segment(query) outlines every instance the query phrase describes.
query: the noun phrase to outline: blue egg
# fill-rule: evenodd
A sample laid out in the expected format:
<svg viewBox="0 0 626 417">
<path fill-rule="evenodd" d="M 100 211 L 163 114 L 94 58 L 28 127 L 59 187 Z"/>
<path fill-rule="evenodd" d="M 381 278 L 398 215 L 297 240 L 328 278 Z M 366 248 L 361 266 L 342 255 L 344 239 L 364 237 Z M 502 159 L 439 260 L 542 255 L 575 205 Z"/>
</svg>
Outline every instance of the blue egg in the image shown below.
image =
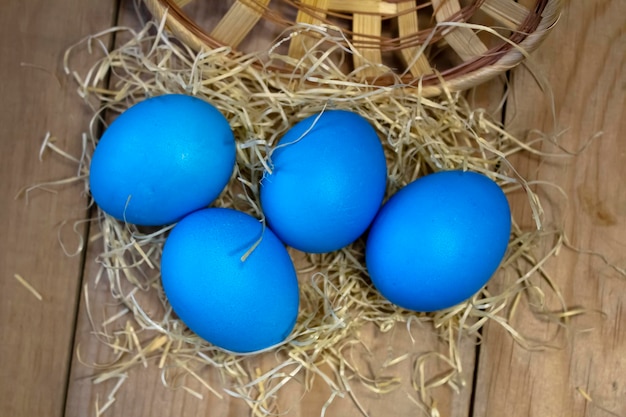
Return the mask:
<svg viewBox="0 0 626 417">
<path fill-rule="evenodd" d="M 467 300 L 484 286 L 497 269 L 505 254 L 508 245 L 511 228 L 511 216 L 508 201 L 501 188 L 493 181 L 484 175 L 472 172 L 454 171 L 444 171 L 420 178 L 398 191 L 382 208 L 373 223 L 366 244 L 366 263 L 372 282 L 384 297 L 397 305 L 414 311 L 429 312 L 448 308 Z"/>
<path fill-rule="evenodd" d="M 184 95 L 170 94 L 147 99 L 131 107 L 114 120 L 102 136 L 94 152 L 90 169 L 90 185 L 92 196 L 101 209 L 117 219 L 138 225 L 157 226 L 175 222 L 187 214 L 207 206 L 217 198 L 228 182 L 234 168 L 236 151 L 234 137 L 227 120 L 214 106 L 198 98 Z"/>
<path fill-rule="evenodd" d="M 291 128 L 278 143 L 271 156 L 270 164 L 272 171 L 264 176 L 260 189 L 261 204 L 268 223 L 277 236 L 287 244 L 302 251 L 312 253 L 323 253 L 337 250 L 353 242 L 363 234 L 375 216 L 383 200 L 386 184 L 386 160 L 378 135 L 366 119 L 355 113 L 339 110 L 332 110 L 308 117 Z"/>
<path fill-rule="evenodd" d="M 228 351 L 243 353 L 257 351 L 278 344 L 290 334 L 296 322 L 299 304 L 298 281 L 293 263 L 283 243 L 268 228 L 264 229 L 259 221 L 251 216 L 235 210 L 223 208 L 207 208 L 188 215 L 173 228 L 164 245 L 161 264 L 162 282 L 165 293 L 174 311 L 189 328 L 205 340 Z M 255 244 L 262 235 L 262 240 L 246 259 L 241 259 Z"/>
</svg>

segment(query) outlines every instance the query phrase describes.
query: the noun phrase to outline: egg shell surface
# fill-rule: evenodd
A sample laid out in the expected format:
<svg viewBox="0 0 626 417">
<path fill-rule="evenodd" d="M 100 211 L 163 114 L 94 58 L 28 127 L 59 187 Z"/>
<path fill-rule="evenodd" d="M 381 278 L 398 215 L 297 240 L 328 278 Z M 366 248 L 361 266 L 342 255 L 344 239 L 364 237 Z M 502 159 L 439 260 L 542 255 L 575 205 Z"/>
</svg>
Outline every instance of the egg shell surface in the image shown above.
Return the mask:
<svg viewBox="0 0 626 417">
<path fill-rule="evenodd" d="M 429 312 L 448 308 L 467 300 L 484 286 L 497 269 L 505 254 L 511 229 L 511 217 L 509 204 L 503 190 L 493 181 L 480 173 L 459 171 L 443 171 L 422 177 L 402 188 L 386 202 L 372 224 L 366 244 L 366 263 L 372 282 L 383 296 L 398 306 L 420 312 Z"/>
<path fill-rule="evenodd" d="M 283 244 L 268 228 L 264 229 L 258 220 L 243 212 L 224 208 L 207 208 L 188 215 L 173 228 L 164 245 L 161 264 L 162 282 L 165 293 L 175 313 L 189 328 L 206 341 L 231 352 L 246 353 L 261 350 L 280 343 L 290 334 L 296 322 L 299 305 L 299 294 L 296 272 L 290 256 Z M 243 262 L 241 258 L 262 235 L 262 240 Z"/>
<path fill-rule="evenodd" d="M 173 223 L 189 213 L 207 206 L 217 198 L 228 182 L 234 168 L 236 150 L 234 136 L 227 120 L 215 107 L 201 99 L 187 95 L 169 94 L 146 99 L 132 106 L 116 118 L 106 130 L 97 145 L 93 155 L 90 170 L 90 185 L 92 196 L 100 208 L 117 219 L 142 226 L 156 226 Z"/>
<path fill-rule="evenodd" d="M 363 234 L 375 216 L 383 200 L 386 184 L 386 162 L 382 145 L 376 132 L 366 119 L 355 113 L 342 110 L 330 110 L 309 117 L 294 125 L 280 140 L 271 155 L 270 162 L 272 173 L 267 172 L 261 182 L 260 192 L 261 204 L 268 223 L 280 239 L 290 246 L 302 251 L 312 253 L 323 253 L 337 250 L 351 243 Z"/>
</svg>

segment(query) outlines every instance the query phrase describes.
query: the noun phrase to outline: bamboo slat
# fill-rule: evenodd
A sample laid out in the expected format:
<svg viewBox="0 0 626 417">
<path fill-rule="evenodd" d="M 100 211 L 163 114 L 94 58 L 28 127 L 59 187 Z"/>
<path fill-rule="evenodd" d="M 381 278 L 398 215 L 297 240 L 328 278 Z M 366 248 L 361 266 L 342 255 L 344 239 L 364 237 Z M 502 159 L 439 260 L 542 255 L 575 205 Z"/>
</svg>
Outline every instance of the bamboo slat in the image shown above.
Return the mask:
<svg viewBox="0 0 626 417">
<path fill-rule="evenodd" d="M 328 8 L 329 0 L 302 0 L 303 8 L 298 11 L 296 22 L 311 25 L 319 25 L 326 16 L 326 11 Z M 309 49 L 314 43 L 316 41 L 309 36 L 295 35 L 291 41 L 289 47 L 288 55 L 293 58 L 298 59 L 302 57 L 307 49 Z"/>
<path fill-rule="evenodd" d="M 328 9 L 340 12 L 344 12 L 358 14 L 370 14 L 391 15 L 395 15 L 397 12 L 397 3 L 394 3 L 376 0 L 329 0 Z"/>
<path fill-rule="evenodd" d="M 372 14 L 355 14 L 353 20 L 354 42 L 358 52 L 353 58 L 355 68 L 358 68 L 369 63 L 382 64 L 382 55 L 380 49 L 376 43 L 375 39 L 380 37 L 382 27 L 381 16 Z M 361 74 L 367 77 L 374 77 L 380 73 L 375 67 L 367 66 Z"/>
<path fill-rule="evenodd" d="M 240 44 L 261 18 L 265 7 L 269 4 L 270 0 L 260 0 L 250 1 L 238 0 L 228 11 L 211 33 L 212 37 L 225 44 L 235 48 Z"/>
<path fill-rule="evenodd" d="M 416 8 L 416 0 L 398 3 L 397 6 L 399 15 L 398 18 L 398 27 L 400 39 L 406 39 L 419 32 L 418 17 L 417 12 L 413 10 Z M 425 53 L 420 53 L 420 47 L 410 46 L 412 47 L 401 48 L 401 55 L 411 74 L 417 78 L 425 74 L 429 74 L 433 72 L 430 64 Z"/>
<path fill-rule="evenodd" d="M 464 62 L 486 53 L 488 49 L 470 28 L 461 26 L 457 26 L 444 29 L 444 38 L 450 46 L 459 56 Z M 453 15 L 461 10 L 458 0 L 433 0 L 432 3 L 435 10 L 435 17 L 438 22 L 445 22 Z"/>
<path fill-rule="evenodd" d="M 193 2 L 195 0 L 174 0 L 175 4 L 179 7 L 181 8 Z"/>
<path fill-rule="evenodd" d="M 480 9 L 503 24 L 510 29 L 516 29 L 524 22 L 530 12 L 527 8 L 513 0 L 486 0 Z"/>
</svg>

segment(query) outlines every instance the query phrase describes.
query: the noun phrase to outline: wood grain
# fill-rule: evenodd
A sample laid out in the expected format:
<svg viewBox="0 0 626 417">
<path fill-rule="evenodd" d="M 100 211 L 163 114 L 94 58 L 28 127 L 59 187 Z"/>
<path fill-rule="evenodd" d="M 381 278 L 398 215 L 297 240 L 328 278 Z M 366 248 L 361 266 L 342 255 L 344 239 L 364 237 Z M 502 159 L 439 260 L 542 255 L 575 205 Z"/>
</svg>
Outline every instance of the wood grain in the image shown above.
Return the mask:
<svg viewBox="0 0 626 417">
<path fill-rule="evenodd" d="M 30 194 L 29 201 L 12 199 L 24 185 L 74 175 L 75 165 L 47 152 L 43 165 L 36 160 L 42 138 L 49 129 L 59 140 L 59 145 L 78 155 L 81 135 L 90 116 L 75 93 L 75 85 L 58 71 L 63 49 L 83 36 L 112 26 L 117 1 L 85 2 L 62 0 L 19 2 L 11 0 L 2 5 L 0 49 L 3 55 L 0 113 L 0 222 L 6 237 L 0 243 L 0 395 L 0 416 L 95 416 L 95 404 L 104 405 L 117 380 L 94 385 L 91 378 L 97 371 L 83 364 L 110 360 L 112 352 L 95 337 L 85 309 L 88 300 L 96 323 L 118 311 L 106 285 L 93 283 L 99 269 L 95 259 L 102 249 L 96 244 L 88 245 L 84 273 L 87 292 L 81 284 L 81 258 L 67 258 L 57 243 L 57 231 L 62 220 L 86 218 L 85 199 L 79 186 L 62 187 L 57 194 L 39 191 Z M 534 75 L 522 69 L 512 76 L 512 92 L 506 104 L 507 127 L 514 133 L 536 137 L 529 129 L 558 132 L 558 144 L 569 151 L 585 150 L 574 158 L 516 158 L 515 165 L 526 178 L 558 184 L 569 195 L 567 200 L 551 187 L 537 186 L 546 207 L 546 226 L 563 226 L 573 246 L 602 253 L 616 266 L 625 268 L 626 195 L 621 182 L 626 176 L 625 112 L 626 75 L 624 69 L 626 1 L 570 2 L 556 29 L 529 63 L 535 73 L 544 75 L 554 97 L 555 117 L 546 94 L 537 87 Z M 435 393 L 441 417 L 485 416 L 626 417 L 626 342 L 623 305 L 626 282 L 617 272 L 596 256 L 564 249 L 547 267 L 569 305 L 585 307 L 590 313 L 571 320 L 572 331 L 555 333 L 557 326 L 529 315 L 522 301 L 513 324 L 529 338 L 548 341 L 559 348 L 533 352 L 521 348 L 499 327 L 490 323 L 485 330 L 477 367 L 474 363 L 475 347 L 470 339 L 462 347 L 466 386 L 458 395 L 443 387 Z M 188 377 L 184 385 L 204 393 L 201 401 L 184 391 L 162 387 L 156 359 L 132 369 L 105 416 L 249 416 L 248 407 L 241 400 L 218 399 Z M 362 335 L 374 347 L 370 372 L 379 372 L 391 349 L 395 354 L 410 351 L 417 355 L 432 349 L 446 349 L 427 328 L 419 331 L 417 345 L 400 336 L 389 339 L 367 328 Z M 355 389 L 368 415 L 417 415 L 404 390 L 390 396 L 375 395 L 356 385 Z M 322 382 L 305 396 L 297 383 L 289 389 L 293 396 L 282 405 L 288 416 L 318 416 L 329 393 Z M 495 109 L 503 94 L 502 80 L 480 87 L 470 96 L 475 103 Z M 325 416 L 361 416 L 358 408 L 348 396 L 333 403 Z M 515 196 L 516 218 L 528 228 L 533 224 L 522 195 Z M 131 1 L 124 1 L 118 24 L 136 25 Z M 40 301 L 13 277 L 19 273 L 43 295 Z M 203 368 L 196 371 L 217 388 L 221 385 L 214 370 Z M 78 238 L 63 228 L 64 241 L 76 247 Z M 410 362 L 397 367 L 394 372 L 410 372 Z M 542 150 L 555 153 L 560 149 L 545 142 Z M 490 284 L 494 291 L 505 284 L 502 278 Z M 559 304 L 553 296 L 545 301 L 554 308 Z M 73 64 L 80 69 L 93 61 L 79 62 Z M 476 371 L 476 387 L 471 386 Z M 140 334 L 141 343 L 149 336 Z M 589 142 L 600 131 L 602 135 Z"/>
<path fill-rule="evenodd" d="M 34 191 L 25 198 L 14 199 L 20 189 L 34 184 L 75 175 L 78 167 L 47 151 L 44 155 L 45 164 L 38 161 L 39 148 L 47 131 L 58 138 L 57 144 L 76 156 L 80 155 L 81 134 L 90 115 L 76 97 L 73 86 L 61 72 L 60 66 L 63 50 L 81 37 L 110 25 L 113 17 L 114 2 L 54 1 L 33 0 L 27 3 L 19 1 L 4 1 L 0 18 L 0 54 L 2 58 L 0 69 L 0 159 L 0 226 L 4 234 L 0 244 L 0 396 L 0 416 L 43 416 L 60 417 L 63 413 L 81 270 L 81 256 L 66 257 L 57 240 L 57 233 L 63 220 L 82 219 L 86 216 L 86 199 L 79 184 L 56 188 L 56 192 Z M 69 250 L 75 251 L 85 227 L 78 226 L 78 236 L 71 233 L 71 224 L 61 229 Z M 42 295 L 41 302 L 13 277 L 18 273 Z M 85 62 L 76 62 L 77 67 L 84 67 Z"/>
<path fill-rule="evenodd" d="M 527 158 L 516 160 L 517 167 L 528 178 L 557 184 L 568 194 L 568 201 L 560 197 L 554 188 L 537 188 L 547 207 L 545 222 L 548 227 L 563 227 L 573 245 L 580 249 L 601 252 L 616 266 L 625 268 L 626 200 L 623 183 L 626 172 L 626 146 L 623 139 L 626 125 L 624 53 L 626 46 L 624 1 L 597 1 L 593 2 L 570 2 L 557 28 L 533 57 L 531 67 L 535 73 L 545 77 L 554 97 L 554 118 L 547 92 L 540 92 L 532 73 L 523 70 L 515 72 L 513 83 L 514 96 L 507 103 L 508 131 L 522 135 L 533 129 L 559 134 L 557 140 L 564 149 L 574 151 L 587 147 L 579 156 L 567 158 Z M 584 307 L 589 313 L 571 321 L 571 331 L 556 333 L 556 326 L 526 314 L 518 314 L 513 325 L 530 338 L 548 342 L 559 347 L 545 351 L 530 352 L 513 343 L 511 337 L 498 326 L 491 324 L 487 327 L 480 355 L 474 416 L 502 416 L 505 409 L 507 416 L 560 416 L 564 417 L 626 415 L 626 358 L 626 342 L 624 300 L 625 278 L 596 257 L 570 250 L 565 250 L 548 264 L 548 270 L 569 305 Z M 530 213 L 519 203 L 516 215 L 526 226 L 531 226 Z M 541 148 L 546 152 L 559 152 L 557 148 L 546 143 Z M 550 296 L 546 301 L 553 308 L 558 307 L 555 298 Z M 588 393 L 594 401 L 588 402 L 582 393 Z M 540 286 L 547 293 L 552 292 L 544 285 Z M 599 137 L 590 143 L 591 138 L 600 133 Z M 493 288 L 503 284 L 495 282 Z"/>
</svg>

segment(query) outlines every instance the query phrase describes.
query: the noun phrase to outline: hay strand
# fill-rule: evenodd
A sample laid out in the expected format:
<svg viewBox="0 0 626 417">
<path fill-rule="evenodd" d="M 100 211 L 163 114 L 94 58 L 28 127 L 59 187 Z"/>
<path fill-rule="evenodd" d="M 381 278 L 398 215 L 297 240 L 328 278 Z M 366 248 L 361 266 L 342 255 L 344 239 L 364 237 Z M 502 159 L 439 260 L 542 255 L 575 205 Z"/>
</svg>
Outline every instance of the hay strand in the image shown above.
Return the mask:
<svg viewBox="0 0 626 417">
<path fill-rule="evenodd" d="M 19 274 L 15 273 L 14 278 L 35 297 L 38 301 L 43 301 L 43 298 L 41 294 L 28 282 Z"/>
</svg>

